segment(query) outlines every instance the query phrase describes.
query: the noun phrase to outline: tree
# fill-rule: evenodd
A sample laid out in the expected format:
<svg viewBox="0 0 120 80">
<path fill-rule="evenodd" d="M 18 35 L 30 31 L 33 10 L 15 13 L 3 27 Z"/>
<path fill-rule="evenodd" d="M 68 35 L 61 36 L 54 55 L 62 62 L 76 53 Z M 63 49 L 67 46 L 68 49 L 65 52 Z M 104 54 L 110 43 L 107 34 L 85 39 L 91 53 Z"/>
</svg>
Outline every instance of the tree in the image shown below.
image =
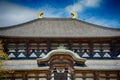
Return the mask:
<svg viewBox="0 0 120 80">
<path fill-rule="evenodd" d="M 2 40 L 0 40 L 0 78 L 4 75 L 8 73 L 13 73 L 15 71 L 8 69 L 2 67 L 2 63 L 8 59 L 8 56 L 4 51 Z"/>
</svg>

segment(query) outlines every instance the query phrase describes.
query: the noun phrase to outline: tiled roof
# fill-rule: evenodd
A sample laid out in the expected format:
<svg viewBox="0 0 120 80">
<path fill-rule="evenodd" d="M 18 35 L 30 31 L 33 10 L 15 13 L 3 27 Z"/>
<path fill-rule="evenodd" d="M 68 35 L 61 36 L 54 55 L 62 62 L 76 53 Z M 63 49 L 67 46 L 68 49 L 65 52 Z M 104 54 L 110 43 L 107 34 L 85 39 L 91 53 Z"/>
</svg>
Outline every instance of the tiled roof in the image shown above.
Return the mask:
<svg viewBox="0 0 120 80">
<path fill-rule="evenodd" d="M 69 55 L 72 57 L 73 57 L 74 60 L 77 61 L 84 63 L 86 60 L 86 59 L 79 57 L 79 55 L 70 50 L 60 49 L 56 49 L 58 50 L 53 50 L 48 53 L 45 57 L 37 59 L 38 63 L 45 61 L 48 61 L 51 57 L 52 56 L 58 54 L 56 55 L 60 54 Z"/>
<path fill-rule="evenodd" d="M 86 64 L 86 67 L 83 67 L 75 66 L 74 69 L 79 70 L 87 70 L 85 69 L 90 70 L 120 70 L 120 60 L 87 60 L 85 64 Z"/>
<path fill-rule="evenodd" d="M 50 68 L 48 66 L 44 67 L 38 67 L 37 62 L 36 60 L 8 60 L 4 62 L 2 66 L 4 68 L 16 70 L 47 70 Z"/>
<path fill-rule="evenodd" d="M 79 70 L 120 70 L 120 60 L 87 60 L 85 64 L 87 66 L 81 66 L 83 67 L 79 66 L 75 66 L 74 69 Z M 2 67 L 10 69 L 19 70 L 47 70 L 50 68 L 48 66 L 44 67 L 39 67 L 37 64 L 37 60 L 9 60 L 5 61 Z"/>
<path fill-rule="evenodd" d="M 41 18 L 43 19 L 38 19 L 22 24 L 14 26 L 4 28 L 0 28 L 0 36 L 5 36 L 22 37 L 69 37 L 67 38 L 72 37 L 100 37 L 120 37 L 120 29 L 107 28 L 107 27 L 100 26 L 85 22 L 80 20 L 68 18 L 67 19 L 61 18 Z"/>
</svg>

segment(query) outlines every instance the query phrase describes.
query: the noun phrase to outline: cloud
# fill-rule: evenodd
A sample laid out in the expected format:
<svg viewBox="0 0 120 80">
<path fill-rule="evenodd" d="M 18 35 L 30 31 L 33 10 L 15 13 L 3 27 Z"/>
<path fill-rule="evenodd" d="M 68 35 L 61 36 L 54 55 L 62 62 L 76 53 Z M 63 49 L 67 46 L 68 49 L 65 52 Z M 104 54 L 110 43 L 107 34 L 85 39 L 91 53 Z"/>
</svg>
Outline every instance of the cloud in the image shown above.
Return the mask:
<svg viewBox="0 0 120 80">
<path fill-rule="evenodd" d="M 81 12 L 84 8 L 80 3 L 80 2 L 76 3 L 74 5 L 70 5 L 65 8 L 67 12 L 71 12 L 69 13 L 74 12 Z"/>
<path fill-rule="evenodd" d="M 44 12 L 44 15 L 42 16 L 46 17 L 59 18 L 63 16 L 64 12 L 65 11 L 61 11 L 63 10 L 61 9 L 54 8 L 48 5 L 44 5 L 44 6 L 39 8 L 37 11 L 40 12 L 38 11 Z"/>
<path fill-rule="evenodd" d="M 37 13 L 41 11 L 41 12 L 45 12 L 44 13 L 43 17 L 61 17 L 65 14 L 64 13 L 61 8 L 60 10 L 59 8 L 59 10 L 55 8 L 50 7 L 49 5 L 44 5 L 46 6 L 41 7 L 38 9 L 36 9 L 38 10 L 29 8 L 19 5 L 18 5 L 11 3 L 5 2 L 1 2 L 0 5 L 0 11 L 1 9 L 0 14 L 0 27 L 8 26 L 13 25 L 19 24 L 30 21 L 30 20 L 37 19 Z"/>
<path fill-rule="evenodd" d="M 100 4 L 101 0 L 84 0 L 84 3 L 86 7 L 98 7 Z"/>
<path fill-rule="evenodd" d="M 0 26 L 4 26 L 15 25 L 16 24 L 25 22 L 36 18 L 37 16 L 36 15 L 36 11 L 33 10 L 28 8 L 24 7 L 9 3 L 5 2 L 1 2 L 0 5 L 0 11 L 1 9 L 0 14 Z"/>
<path fill-rule="evenodd" d="M 87 8 L 91 7 L 95 7 L 94 8 L 99 6 L 102 0 L 78 0 L 78 2 L 77 2 L 72 5 L 68 5 L 65 9 L 66 11 L 70 13 L 71 12 L 81 12 Z"/>
<path fill-rule="evenodd" d="M 109 27 L 115 28 L 119 28 L 120 25 L 118 21 L 116 20 L 103 19 L 103 18 L 89 17 L 91 18 L 86 19 L 86 21 L 91 23 L 104 26 Z"/>
<path fill-rule="evenodd" d="M 6 2 L 2 1 L 4 2 L 0 2 L 0 27 L 2 27 L 14 25 L 24 23 L 30 21 L 34 19 L 37 19 L 37 13 L 41 11 L 41 12 L 45 12 L 44 13 L 43 17 L 62 18 L 62 17 L 64 18 L 71 17 L 70 12 L 74 11 L 77 12 L 81 12 L 87 8 L 91 7 L 93 8 L 94 6 L 94 8 L 99 6 L 101 1 L 103 0 L 78 0 L 78 2 L 77 2 L 73 5 L 68 5 L 67 7 L 63 8 L 54 8 L 49 5 L 48 4 L 43 6 L 44 7 L 40 7 L 36 9 L 33 9 L 19 5 L 11 3 Z M 118 21 L 117 20 L 101 19 L 103 18 L 90 17 L 90 19 L 88 15 L 86 21 L 96 24 L 110 27 L 119 27 L 120 25 Z M 79 19 L 85 18 L 87 16 L 81 15 L 83 16 L 79 17 Z M 66 12 L 67 10 L 67 14 Z M 90 2 L 91 1 L 93 2 Z"/>
</svg>

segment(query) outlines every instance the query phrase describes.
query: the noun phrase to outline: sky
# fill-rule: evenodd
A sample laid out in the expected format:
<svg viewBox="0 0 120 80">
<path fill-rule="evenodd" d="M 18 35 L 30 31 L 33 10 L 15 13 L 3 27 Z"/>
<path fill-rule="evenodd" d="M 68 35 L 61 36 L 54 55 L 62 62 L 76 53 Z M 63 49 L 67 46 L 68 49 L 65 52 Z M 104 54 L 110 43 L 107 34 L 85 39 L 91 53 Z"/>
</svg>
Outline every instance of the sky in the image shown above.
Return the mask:
<svg viewBox="0 0 120 80">
<path fill-rule="evenodd" d="M 120 0 L 0 0 L 0 27 L 4 27 L 11 26 L 27 22 L 38 18 L 38 15 L 37 17 L 38 12 L 42 12 L 44 13 L 43 17 L 52 18 L 71 18 L 71 12 L 76 12 L 78 15 L 78 20 L 82 20 L 87 22 L 99 25 L 107 27 L 116 28 L 120 28 Z"/>
</svg>

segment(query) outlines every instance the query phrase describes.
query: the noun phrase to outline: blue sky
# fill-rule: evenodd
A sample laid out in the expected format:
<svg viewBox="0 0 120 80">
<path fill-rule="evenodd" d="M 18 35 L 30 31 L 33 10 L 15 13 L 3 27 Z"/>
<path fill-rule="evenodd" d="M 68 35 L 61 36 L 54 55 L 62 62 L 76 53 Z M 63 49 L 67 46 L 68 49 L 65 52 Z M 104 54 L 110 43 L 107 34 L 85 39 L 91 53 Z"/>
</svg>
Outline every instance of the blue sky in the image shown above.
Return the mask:
<svg viewBox="0 0 120 80">
<path fill-rule="evenodd" d="M 81 20 L 95 24 L 104 26 L 109 27 L 116 28 L 120 28 L 120 0 L 0 0 L 0 27 L 4 27 L 14 25 L 19 24 L 30 21 L 37 18 L 37 13 L 40 12 L 44 12 L 44 13 L 43 17 L 45 17 L 52 18 L 50 17 L 59 18 L 71 18 L 71 12 L 76 12 L 78 15 L 78 19 Z"/>
</svg>

